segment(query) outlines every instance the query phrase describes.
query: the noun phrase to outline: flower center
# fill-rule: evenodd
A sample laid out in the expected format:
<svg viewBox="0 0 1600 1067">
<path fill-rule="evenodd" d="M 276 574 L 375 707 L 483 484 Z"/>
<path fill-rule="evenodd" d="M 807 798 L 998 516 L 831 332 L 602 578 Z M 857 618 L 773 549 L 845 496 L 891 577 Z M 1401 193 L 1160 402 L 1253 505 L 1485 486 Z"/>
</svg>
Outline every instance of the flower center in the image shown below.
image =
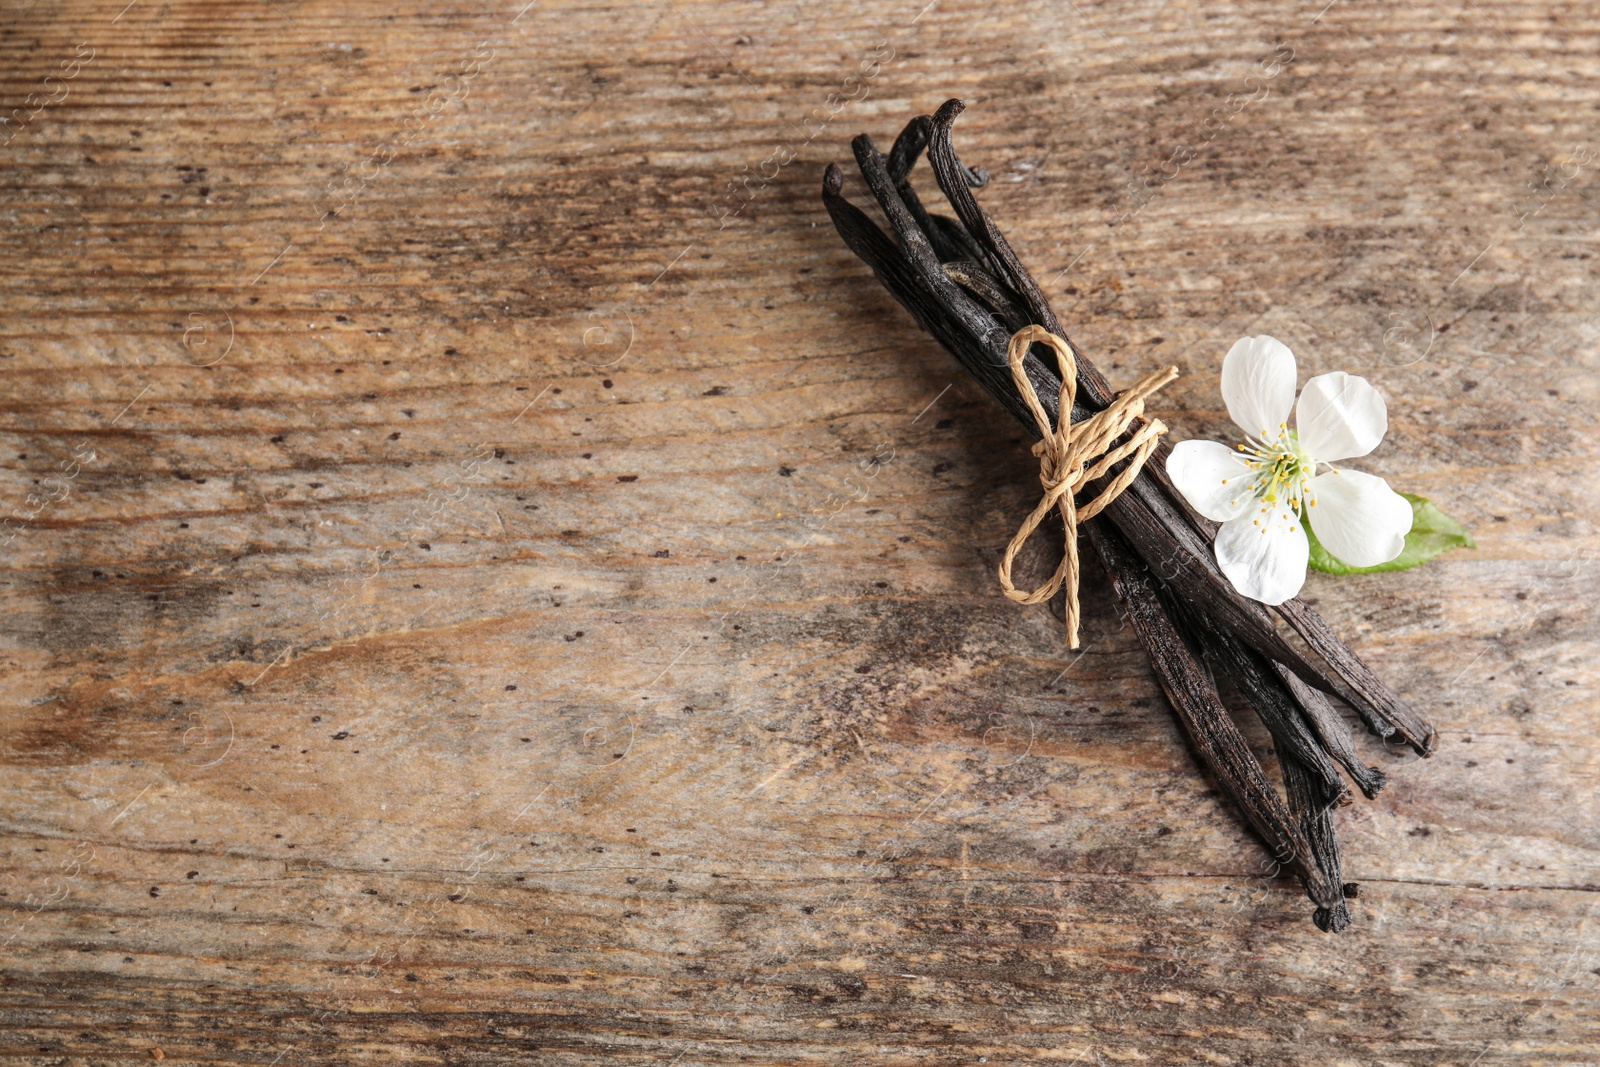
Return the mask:
<svg viewBox="0 0 1600 1067">
<path fill-rule="evenodd" d="M 1266 432 L 1236 447 L 1247 456 L 1245 463 L 1249 471 L 1247 483 L 1240 488 L 1241 494 L 1247 494 L 1263 504 L 1261 514 L 1271 520 L 1283 521 L 1292 532 L 1297 527 L 1296 518 L 1303 520 L 1306 507 L 1317 504 L 1310 485 L 1318 462 L 1301 448 L 1297 432 L 1281 424 L 1275 437 Z M 1264 533 L 1267 523 L 1257 520 Z"/>
</svg>

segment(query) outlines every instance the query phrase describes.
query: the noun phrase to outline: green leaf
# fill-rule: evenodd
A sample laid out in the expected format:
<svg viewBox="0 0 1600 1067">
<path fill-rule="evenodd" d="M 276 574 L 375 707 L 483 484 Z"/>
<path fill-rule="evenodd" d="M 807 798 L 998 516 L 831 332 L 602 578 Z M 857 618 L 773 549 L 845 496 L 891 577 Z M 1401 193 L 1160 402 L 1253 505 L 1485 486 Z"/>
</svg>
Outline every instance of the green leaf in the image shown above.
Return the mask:
<svg viewBox="0 0 1600 1067">
<path fill-rule="evenodd" d="M 1367 567 L 1351 566 L 1331 555 L 1319 541 L 1308 521 L 1305 526 L 1310 546 L 1309 566 L 1322 572 L 1339 575 L 1399 571 L 1414 568 L 1452 548 L 1461 547 L 1476 549 L 1476 544 L 1466 529 L 1424 497 L 1407 493 L 1400 493 L 1413 507 L 1413 524 L 1399 556 L 1389 562 Z"/>
</svg>

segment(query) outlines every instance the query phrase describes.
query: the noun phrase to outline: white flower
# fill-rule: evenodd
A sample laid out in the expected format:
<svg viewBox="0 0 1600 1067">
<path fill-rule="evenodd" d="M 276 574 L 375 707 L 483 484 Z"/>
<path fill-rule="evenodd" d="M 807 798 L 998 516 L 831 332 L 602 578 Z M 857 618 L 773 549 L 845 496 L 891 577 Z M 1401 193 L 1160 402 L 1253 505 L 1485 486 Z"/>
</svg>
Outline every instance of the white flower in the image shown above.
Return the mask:
<svg viewBox="0 0 1600 1067">
<path fill-rule="evenodd" d="M 1295 401 L 1296 361 L 1288 346 L 1269 336 L 1241 339 L 1228 351 L 1223 364 L 1221 388 L 1231 418 L 1247 436 L 1235 450 L 1217 442 L 1187 441 L 1175 445 L 1165 466 L 1175 486 L 1199 513 L 1222 524 L 1215 541 L 1215 555 L 1223 572 L 1241 594 L 1273 606 L 1296 596 L 1304 582 L 1310 550 L 1302 518 L 1309 515 L 1320 543 L 1337 559 L 1354 566 L 1371 566 L 1394 559 L 1401 552 L 1413 518 L 1412 506 L 1380 477 L 1331 467 L 1331 462 L 1367 455 L 1380 443 L 1388 425 L 1384 399 L 1365 379 L 1337 371 L 1309 379 L 1295 408 L 1296 430 L 1286 424 Z"/>
</svg>

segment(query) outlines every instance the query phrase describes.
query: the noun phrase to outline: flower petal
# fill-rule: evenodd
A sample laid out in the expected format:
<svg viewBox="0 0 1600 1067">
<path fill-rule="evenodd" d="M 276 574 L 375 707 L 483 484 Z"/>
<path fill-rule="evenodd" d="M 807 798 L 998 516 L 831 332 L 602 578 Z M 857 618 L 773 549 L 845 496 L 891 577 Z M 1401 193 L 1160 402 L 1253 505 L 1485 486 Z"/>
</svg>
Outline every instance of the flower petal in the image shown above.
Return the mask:
<svg viewBox="0 0 1600 1067">
<path fill-rule="evenodd" d="M 1275 438 L 1281 425 L 1287 422 L 1294 404 L 1297 371 L 1294 356 L 1288 347 L 1273 337 L 1264 336 L 1244 338 L 1234 344 L 1225 357 L 1222 371 L 1221 390 L 1231 418 L 1250 438 L 1264 436 Z"/>
<path fill-rule="evenodd" d="M 1174 446 L 1167 460 L 1166 470 L 1173 483 L 1192 507 L 1206 518 L 1220 522 L 1233 518 L 1253 503 L 1253 495 L 1246 490 L 1251 472 L 1237 451 L 1217 442 L 1188 440 Z"/>
<path fill-rule="evenodd" d="M 1308 509 L 1313 527 L 1320 542 L 1336 558 L 1353 566 L 1374 566 L 1396 558 L 1402 550 L 1413 520 L 1413 510 L 1409 501 L 1391 490 L 1385 479 L 1350 469 L 1326 472 L 1312 479 L 1310 489 L 1316 507 Z"/>
<path fill-rule="evenodd" d="M 1269 605 L 1277 605 L 1297 595 L 1304 583 L 1309 555 L 1309 543 L 1301 523 L 1288 508 L 1260 505 L 1221 525 L 1214 546 L 1215 555 L 1222 570 L 1239 593 Z"/>
<path fill-rule="evenodd" d="M 1367 455 L 1381 442 L 1387 427 L 1386 405 L 1380 393 L 1363 378 L 1339 371 L 1313 377 L 1305 384 L 1296 409 L 1296 420 L 1300 446 L 1308 455 L 1321 462 L 1330 462 Z"/>
</svg>

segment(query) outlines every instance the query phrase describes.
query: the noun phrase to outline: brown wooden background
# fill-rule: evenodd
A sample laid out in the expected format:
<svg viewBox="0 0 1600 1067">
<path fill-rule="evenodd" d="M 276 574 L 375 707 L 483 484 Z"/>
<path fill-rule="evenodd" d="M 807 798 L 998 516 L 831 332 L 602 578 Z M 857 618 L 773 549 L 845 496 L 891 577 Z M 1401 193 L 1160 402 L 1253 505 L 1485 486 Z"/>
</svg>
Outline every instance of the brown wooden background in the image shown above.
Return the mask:
<svg viewBox="0 0 1600 1067">
<path fill-rule="evenodd" d="M 1600 19 L 1588 3 L 929 3 L 376 4 L 360 1 L 19 3 L 0 8 L 0 500 L 4 508 L 0 826 L 0 1063 L 470 1064 L 1571 1064 L 1600 1062 L 1600 743 L 1596 739 L 1597 193 Z M 1307 594 L 1441 731 L 1429 762 L 1363 747 L 1394 781 L 1384 796 L 1339 812 L 1350 877 L 1364 885 L 1351 932 L 1328 937 L 1195 767 L 1136 645 L 1091 579 L 1083 656 L 1068 657 L 1055 619 L 1001 598 L 992 567 L 1038 485 L 1018 432 L 847 255 L 818 204 L 821 168 L 865 129 L 881 142 L 952 94 L 969 101 L 957 145 L 995 178 L 983 196 L 1086 349 L 1119 385 L 1167 361 L 1185 370 L 1164 411 L 1181 436 L 1225 433 L 1216 369 L 1233 339 L 1270 332 L 1297 350 L 1302 372 L 1363 372 L 1390 396 L 1391 434 L 1367 465 L 1464 519 L 1481 546 L 1401 576 L 1311 580 Z"/>
</svg>

